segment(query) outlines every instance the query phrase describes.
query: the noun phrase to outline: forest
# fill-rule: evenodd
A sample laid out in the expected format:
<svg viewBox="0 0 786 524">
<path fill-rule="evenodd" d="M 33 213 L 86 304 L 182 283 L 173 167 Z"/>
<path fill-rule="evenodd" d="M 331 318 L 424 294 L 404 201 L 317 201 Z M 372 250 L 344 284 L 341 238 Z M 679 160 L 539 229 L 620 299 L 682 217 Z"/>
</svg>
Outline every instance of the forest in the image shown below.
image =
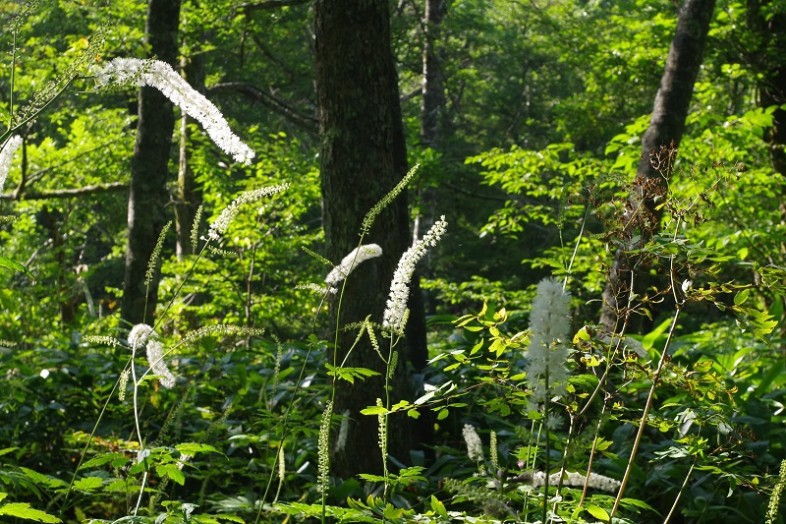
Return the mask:
<svg viewBox="0 0 786 524">
<path fill-rule="evenodd" d="M 786 523 L 786 267 L 786 1 L 772 0 L 0 0 L 0 395 L 0 522 L 177 524 L 278 523 Z"/>
</svg>

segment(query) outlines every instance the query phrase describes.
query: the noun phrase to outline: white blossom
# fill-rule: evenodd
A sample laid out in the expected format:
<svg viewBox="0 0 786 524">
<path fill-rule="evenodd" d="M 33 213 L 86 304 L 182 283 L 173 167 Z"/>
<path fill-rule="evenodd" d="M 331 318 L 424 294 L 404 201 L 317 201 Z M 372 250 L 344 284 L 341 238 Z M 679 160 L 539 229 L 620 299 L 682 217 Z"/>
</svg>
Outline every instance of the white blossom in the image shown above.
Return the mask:
<svg viewBox="0 0 786 524">
<path fill-rule="evenodd" d="M 568 357 L 567 341 L 570 329 L 570 295 L 564 291 L 562 285 L 553 279 L 546 278 L 539 283 L 530 316 L 530 344 L 528 353 L 527 382 L 533 394 L 533 401 L 538 403 L 547 402 L 551 397 L 564 395 L 568 376 L 566 365 Z"/>
<path fill-rule="evenodd" d="M 95 69 L 94 72 L 98 86 L 131 84 L 152 87 L 158 90 L 185 113 L 199 122 L 216 145 L 239 162 L 249 164 L 255 155 L 254 151 L 232 132 L 228 124 L 216 106 L 200 93 L 194 89 L 166 63 L 161 61 L 129 58 L 116 58 Z"/>
<path fill-rule="evenodd" d="M 391 285 L 389 297 L 386 304 L 386 309 L 383 315 L 383 327 L 396 334 L 403 334 L 407 316 L 407 304 L 409 293 L 409 287 L 417 262 L 426 255 L 429 247 L 434 247 L 446 230 L 447 224 L 444 214 L 429 230 L 422 239 L 417 240 L 402 256 L 395 271 Z"/>
<path fill-rule="evenodd" d="M 288 183 L 275 186 L 271 186 L 255 190 L 244 192 L 227 206 L 213 223 L 209 226 L 208 238 L 214 241 L 218 240 L 226 231 L 228 227 L 239 211 L 240 206 L 247 203 L 253 202 L 267 196 L 278 193 L 288 188 Z"/>
<path fill-rule="evenodd" d="M 583 487 L 586 481 L 588 487 L 594 489 L 609 492 L 616 492 L 622 483 L 612 478 L 602 475 L 594 473 L 590 473 L 589 478 L 584 474 L 576 472 L 565 472 L 561 476 L 560 471 L 552 474 L 548 477 L 550 485 L 557 485 L 562 477 L 562 485 L 573 487 Z M 543 471 L 535 471 L 532 476 L 532 486 L 538 488 L 545 485 L 546 475 Z"/>
<path fill-rule="evenodd" d="M 143 323 L 134 325 L 130 332 L 127 339 L 130 346 L 134 350 L 145 345 L 149 337 L 156 335 L 152 327 Z"/>
<path fill-rule="evenodd" d="M 21 145 L 23 141 L 21 137 L 17 135 L 14 135 L 7 140 L 0 151 L 0 192 L 3 188 L 11 167 L 13 156 L 16 151 Z"/>
<path fill-rule="evenodd" d="M 163 387 L 170 389 L 175 387 L 176 379 L 169 369 L 163 357 L 163 346 L 159 341 L 151 339 L 147 341 L 146 349 L 147 359 L 152 372 L 158 377 L 159 381 Z"/>
<path fill-rule="evenodd" d="M 335 286 L 347 277 L 352 271 L 356 267 L 361 263 L 367 260 L 381 256 L 382 250 L 380 246 L 376 244 L 367 244 L 355 248 L 349 254 L 345 256 L 339 264 L 332 269 L 325 279 L 325 282 L 330 286 Z"/>
<path fill-rule="evenodd" d="M 473 425 L 465 424 L 463 428 L 463 435 L 467 448 L 468 457 L 474 462 L 478 463 L 484 461 L 484 454 L 482 441 Z"/>
</svg>

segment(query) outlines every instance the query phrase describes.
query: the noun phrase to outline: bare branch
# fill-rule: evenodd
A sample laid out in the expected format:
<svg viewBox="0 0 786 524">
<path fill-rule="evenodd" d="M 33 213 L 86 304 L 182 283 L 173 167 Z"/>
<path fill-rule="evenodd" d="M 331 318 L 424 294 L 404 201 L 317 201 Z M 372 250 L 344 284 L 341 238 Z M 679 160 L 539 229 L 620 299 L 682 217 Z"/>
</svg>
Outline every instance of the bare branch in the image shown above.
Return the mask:
<svg viewBox="0 0 786 524">
<path fill-rule="evenodd" d="M 282 7 L 307 4 L 311 0 L 266 0 L 261 2 L 240 4 L 239 8 L 247 12 L 258 10 L 262 10 L 277 9 Z"/>
<path fill-rule="evenodd" d="M 54 190 L 48 190 L 37 192 L 23 192 L 17 195 L 17 192 L 0 194 L 0 201 L 27 200 L 37 200 L 78 197 L 94 194 L 128 191 L 129 186 L 128 182 L 112 182 L 114 183 L 98 184 L 77 188 Z"/>
<path fill-rule="evenodd" d="M 242 82 L 227 82 L 214 85 L 208 89 L 208 93 L 227 92 L 236 92 L 255 102 L 259 102 L 273 111 L 283 116 L 299 126 L 312 133 L 316 133 L 318 129 L 318 123 L 316 118 L 301 113 L 279 98 L 256 87 L 250 84 Z"/>
</svg>

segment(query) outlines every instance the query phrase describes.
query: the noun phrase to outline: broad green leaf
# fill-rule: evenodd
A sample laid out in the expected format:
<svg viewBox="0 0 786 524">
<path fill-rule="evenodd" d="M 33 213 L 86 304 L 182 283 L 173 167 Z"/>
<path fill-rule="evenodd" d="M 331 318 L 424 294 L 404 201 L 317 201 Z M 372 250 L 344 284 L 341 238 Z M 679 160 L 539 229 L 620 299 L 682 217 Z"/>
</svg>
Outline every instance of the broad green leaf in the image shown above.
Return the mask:
<svg viewBox="0 0 786 524">
<path fill-rule="evenodd" d="M 121 467 L 127 463 L 132 459 L 121 453 L 114 452 L 112 453 L 99 454 L 85 462 L 81 465 L 79 469 L 93 468 L 110 463 L 112 467 Z"/>
<path fill-rule="evenodd" d="M 5 515 L 39 522 L 55 524 L 56 523 L 62 522 L 61 519 L 43 511 L 32 508 L 28 503 L 8 503 L 0 507 L 0 515 Z"/>
<path fill-rule="evenodd" d="M 85 491 L 89 491 L 94 490 L 101 487 L 103 483 L 103 479 L 99 477 L 86 477 L 76 481 L 74 484 L 74 489 Z"/>
<path fill-rule="evenodd" d="M 175 449 L 182 454 L 190 455 L 193 456 L 199 453 L 220 453 L 220 451 L 211 445 L 191 442 L 186 443 L 182 443 L 175 446 Z"/>
<path fill-rule="evenodd" d="M 170 478 L 174 482 L 182 486 L 185 482 L 185 476 L 180 468 L 177 464 L 163 464 L 165 465 L 160 465 L 155 468 L 157 474 L 162 477 L 165 476 Z"/>
<path fill-rule="evenodd" d="M 595 518 L 603 522 L 608 522 L 610 517 L 606 511 L 602 508 L 596 505 L 588 504 L 587 509 L 586 507 L 587 512 L 591 514 Z"/>
<path fill-rule="evenodd" d="M 387 409 L 383 406 L 370 406 L 361 410 L 361 414 L 366 415 L 383 415 L 387 413 Z"/>
</svg>

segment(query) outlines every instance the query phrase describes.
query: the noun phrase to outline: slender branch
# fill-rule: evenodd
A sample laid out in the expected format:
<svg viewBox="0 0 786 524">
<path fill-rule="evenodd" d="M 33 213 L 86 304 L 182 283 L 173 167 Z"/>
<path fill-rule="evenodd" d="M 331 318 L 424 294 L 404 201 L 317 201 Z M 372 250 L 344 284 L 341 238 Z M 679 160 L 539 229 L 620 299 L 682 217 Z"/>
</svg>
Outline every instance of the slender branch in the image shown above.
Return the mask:
<svg viewBox="0 0 786 524">
<path fill-rule="evenodd" d="M 252 85 L 244 82 L 225 82 L 214 85 L 208 89 L 208 93 L 235 92 L 241 94 L 252 101 L 260 103 L 277 113 L 283 116 L 311 133 L 316 133 L 318 129 L 318 122 L 315 117 L 303 114 L 279 98 Z"/>
<path fill-rule="evenodd" d="M 309 3 L 311 0 L 265 0 L 261 2 L 240 4 L 239 8 L 247 12 L 259 10 L 263 10 L 276 9 L 289 6 L 303 5 Z"/>
<path fill-rule="evenodd" d="M 27 200 L 38 200 L 79 197 L 87 195 L 114 192 L 120 192 L 127 191 L 129 187 L 128 182 L 114 182 L 110 183 L 92 185 L 76 188 L 53 190 L 45 190 L 37 192 L 18 192 L 0 194 L 0 201 Z"/>
</svg>

